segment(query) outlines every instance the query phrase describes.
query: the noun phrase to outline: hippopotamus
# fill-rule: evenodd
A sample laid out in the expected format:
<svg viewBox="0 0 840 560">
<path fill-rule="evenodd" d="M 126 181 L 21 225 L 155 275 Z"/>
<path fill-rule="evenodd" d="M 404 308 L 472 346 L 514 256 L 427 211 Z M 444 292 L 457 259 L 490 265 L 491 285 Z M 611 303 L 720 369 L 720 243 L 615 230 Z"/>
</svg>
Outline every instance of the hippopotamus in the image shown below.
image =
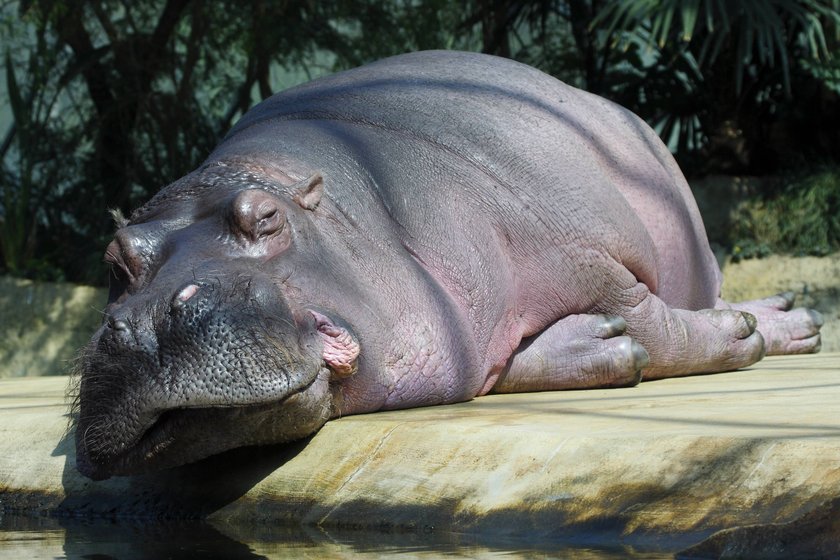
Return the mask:
<svg viewBox="0 0 840 560">
<path fill-rule="evenodd" d="M 104 255 L 112 270 L 105 319 L 80 357 L 75 434 L 78 470 L 93 479 L 147 472 L 189 463 L 237 447 L 288 442 L 310 436 L 331 419 L 352 414 L 462 402 L 489 393 L 634 386 L 642 380 L 741 369 L 771 354 L 817 352 L 821 319 L 815 311 L 793 308 L 789 293 L 735 305 L 720 299 L 721 275 L 688 184 L 667 147 L 638 116 L 607 100 L 570 86 L 525 64 L 487 55 L 433 50 L 401 55 L 319 79 L 274 95 L 248 111 L 198 169 L 170 184 L 127 218 L 116 215 L 117 230 Z"/>
</svg>

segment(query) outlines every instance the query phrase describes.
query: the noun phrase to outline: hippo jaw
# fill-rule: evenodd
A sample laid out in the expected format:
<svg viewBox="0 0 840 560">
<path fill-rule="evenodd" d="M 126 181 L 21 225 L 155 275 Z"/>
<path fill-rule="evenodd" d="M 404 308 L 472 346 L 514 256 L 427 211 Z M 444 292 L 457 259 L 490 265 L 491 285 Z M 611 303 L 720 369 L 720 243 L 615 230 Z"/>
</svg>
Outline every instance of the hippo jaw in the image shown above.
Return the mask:
<svg viewBox="0 0 840 560">
<path fill-rule="evenodd" d="M 309 386 L 277 402 L 239 406 L 227 406 L 200 408 L 176 408 L 165 411 L 132 443 L 116 454 L 104 453 L 102 448 L 95 448 L 96 442 L 78 434 L 90 429 L 96 423 L 78 424 L 76 465 L 81 474 L 94 480 L 101 480 L 116 476 L 136 475 L 173 467 L 200 460 L 212 455 L 243 446 L 283 443 L 303 438 L 315 432 L 329 419 L 330 403 L 328 375 L 322 371 Z"/>
<path fill-rule="evenodd" d="M 316 431 L 329 417 L 328 381 L 331 374 L 323 358 L 322 325 L 326 316 L 301 309 L 292 311 L 270 282 L 241 282 L 193 282 L 178 290 L 168 307 L 145 302 L 118 307 L 100 329 L 81 358 L 76 438 L 78 470 L 92 478 L 104 478 L 113 474 L 130 474 L 189 462 L 235 447 L 294 440 Z"/>
</svg>

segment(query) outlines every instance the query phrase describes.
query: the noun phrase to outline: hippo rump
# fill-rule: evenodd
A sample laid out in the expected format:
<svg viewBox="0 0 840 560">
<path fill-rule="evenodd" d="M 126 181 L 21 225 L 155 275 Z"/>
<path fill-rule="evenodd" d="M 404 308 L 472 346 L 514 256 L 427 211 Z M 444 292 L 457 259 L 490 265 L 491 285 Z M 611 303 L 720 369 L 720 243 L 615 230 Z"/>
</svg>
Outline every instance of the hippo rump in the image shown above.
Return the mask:
<svg viewBox="0 0 840 560">
<path fill-rule="evenodd" d="M 738 369 L 771 354 L 818 351 L 820 315 L 793 307 L 789 294 L 731 306 L 719 298 L 721 277 L 688 185 L 667 148 L 647 125 L 629 111 L 522 64 L 492 56 L 453 52 L 421 52 L 398 56 L 301 85 L 267 99 L 245 115 L 199 169 L 169 185 L 127 219 L 117 216 L 118 229 L 104 256 L 113 269 L 105 321 L 79 359 L 76 434 L 77 466 L 84 475 L 98 479 L 171 467 L 237 447 L 291 441 L 315 433 L 327 420 L 344 415 L 458 402 L 484 394 L 636 385 L 641 380 Z"/>
</svg>

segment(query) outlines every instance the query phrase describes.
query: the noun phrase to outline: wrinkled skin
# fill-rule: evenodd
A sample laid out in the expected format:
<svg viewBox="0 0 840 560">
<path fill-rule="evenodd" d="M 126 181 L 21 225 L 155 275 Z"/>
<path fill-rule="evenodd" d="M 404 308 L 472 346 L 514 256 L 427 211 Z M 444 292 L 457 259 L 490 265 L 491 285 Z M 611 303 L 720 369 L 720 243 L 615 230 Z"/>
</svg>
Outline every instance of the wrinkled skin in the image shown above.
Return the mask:
<svg viewBox="0 0 840 560">
<path fill-rule="evenodd" d="M 234 447 L 290 441 L 314 433 L 330 418 L 350 414 L 463 401 L 485 393 L 635 385 L 642 379 L 731 370 L 754 363 L 766 353 L 812 352 L 819 349 L 819 314 L 791 307 L 792 299 L 785 295 L 740 305 L 720 301 L 720 275 L 689 188 L 667 149 L 640 119 L 606 100 L 569 87 L 527 66 L 486 55 L 427 51 L 396 57 L 306 84 L 274 96 L 248 112 L 198 170 L 167 187 L 120 226 L 105 256 L 112 266 L 112 287 L 104 323 L 82 355 L 76 436 L 78 468 L 92 479 L 143 472 L 187 463 Z"/>
</svg>

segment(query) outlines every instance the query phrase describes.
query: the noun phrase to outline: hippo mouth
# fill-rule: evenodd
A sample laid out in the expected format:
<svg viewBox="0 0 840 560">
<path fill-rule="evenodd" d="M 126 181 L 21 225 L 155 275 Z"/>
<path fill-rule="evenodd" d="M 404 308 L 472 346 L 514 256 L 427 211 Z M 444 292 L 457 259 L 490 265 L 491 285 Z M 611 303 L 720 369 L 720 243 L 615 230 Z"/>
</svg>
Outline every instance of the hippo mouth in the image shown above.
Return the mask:
<svg viewBox="0 0 840 560">
<path fill-rule="evenodd" d="M 164 412 L 131 443 L 126 444 L 124 450 L 117 455 L 108 459 L 107 465 L 92 461 L 88 453 L 81 450 L 77 455 L 77 467 L 82 474 L 94 480 L 102 480 L 115 476 L 140 474 L 149 471 L 171 467 L 187 462 L 198 460 L 223 450 L 205 449 L 201 456 L 190 453 L 190 449 L 185 447 L 185 442 L 194 430 L 192 426 L 202 426 L 204 431 L 225 418 L 240 415 L 246 415 L 250 412 L 258 414 L 268 405 L 189 408 L 172 409 Z M 223 447 L 223 442 L 219 442 L 219 447 Z"/>
<path fill-rule="evenodd" d="M 192 425 L 201 425 L 212 419 L 214 415 L 218 415 L 224 411 L 233 410 L 233 407 L 203 407 L 201 408 L 182 408 L 165 411 L 143 432 L 139 438 L 117 462 L 117 464 L 132 464 L 138 462 L 150 465 L 165 459 L 168 450 L 180 439 L 178 434 L 186 427 Z"/>
<path fill-rule="evenodd" d="M 85 476 L 94 480 L 102 480 L 115 476 L 137 475 L 191 463 L 228 450 L 244 446 L 284 443 L 305 437 L 318 430 L 327 420 L 328 416 L 312 414 L 311 407 L 329 409 L 321 404 L 328 391 L 328 383 L 323 375 L 317 374 L 309 384 L 279 400 L 265 403 L 174 408 L 162 412 L 131 442 L 120 446 L 124 449 L 102 461 L 95 460 L 86 449 L 80 447 L 76 459 L 78 470 Z"/>
</svg>

